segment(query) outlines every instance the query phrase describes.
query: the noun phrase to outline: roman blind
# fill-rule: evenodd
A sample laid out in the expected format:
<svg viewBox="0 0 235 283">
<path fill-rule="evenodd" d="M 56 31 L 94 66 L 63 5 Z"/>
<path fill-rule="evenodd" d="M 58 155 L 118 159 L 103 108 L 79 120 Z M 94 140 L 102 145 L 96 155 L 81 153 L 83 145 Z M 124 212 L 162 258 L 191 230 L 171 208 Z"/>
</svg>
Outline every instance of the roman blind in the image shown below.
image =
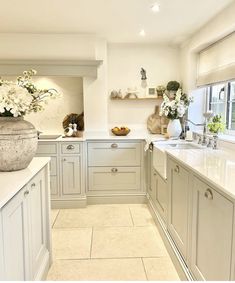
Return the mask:
<svg viewBox="0 0 235 283">
<path fill-rule="evenodd" d="M 219 82 L 235 79 L 235 31 L 233 33 L 212 45 L 207 48 L 199 53 L 198 70 L 197 82 L 197 86 L 202 86 Z"/>
</svg>

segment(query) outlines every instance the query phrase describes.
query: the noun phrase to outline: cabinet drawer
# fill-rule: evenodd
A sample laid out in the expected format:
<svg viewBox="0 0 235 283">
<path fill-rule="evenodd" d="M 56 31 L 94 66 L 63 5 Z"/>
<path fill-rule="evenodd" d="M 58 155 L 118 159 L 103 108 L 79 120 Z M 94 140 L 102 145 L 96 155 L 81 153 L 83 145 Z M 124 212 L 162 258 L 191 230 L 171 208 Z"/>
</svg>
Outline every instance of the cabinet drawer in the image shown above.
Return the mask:
<svg viewBox="0 0 235 283">
<path fill-rule="evenodd" d="M 140 182 L 140 168 L 132 167 L 101 167 L 103 168 L 97 167 L 90 167 L 88 171 L 89 185 L 88 191 L 92 192 L 93 191 L 100 191 L 111 192 L 116 191 L 120 192 L 129 191 L 136 191 L 141 189 Z"/>
<path fill-rule="evenodd" d="M 56 154 L 57 152 L 57 144 L 55 143 L 49 143 L 51 144 L 47 143 L 45 144 L 43 143 L 38 143 L 37 154 Z"/>
<path fill-rule="evenodd" d="M 88 166 L 140 166 L 141 162 L 141 143 L 125 143 L 115 142 L 103 143 L 88 143 Z"/>
<path fill-rule="evenodd" d="M 64 154 L 76 154 L 80 153 L 80 144 L 78 143 L 62 143 L 61 146 L 61 153 Z"/>
</svg>

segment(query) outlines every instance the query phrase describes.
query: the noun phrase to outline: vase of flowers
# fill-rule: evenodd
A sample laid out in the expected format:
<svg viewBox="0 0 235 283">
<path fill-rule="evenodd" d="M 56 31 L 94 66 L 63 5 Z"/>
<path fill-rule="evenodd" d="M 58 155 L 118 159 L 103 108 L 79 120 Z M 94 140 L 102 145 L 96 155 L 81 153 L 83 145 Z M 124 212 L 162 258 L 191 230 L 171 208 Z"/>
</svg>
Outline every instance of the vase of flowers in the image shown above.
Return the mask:
<svg viewBox="0 0 235 283">
<path fill-rule="evenodd" d="M 182 131 L 182 127 L 180 121 L 181 118 L 185 115 L 190 103 L 192 102 L 192 98 L 187 96 L 186 94 L 183 94 L 181 89 L 178 89 L 178 90 L 175 95 L 175 98 L 171 100 L 169 98 L 165 93 L 163 96 L 163 103 L 161 104 L 160 115 L 160 116 L 164 116 L 168 118 L 169 120 L 167 131 L 168 135 L 172 138 L 176 138 L 179 137 Z"/>
<path fill-rule="evenodd" d="M 35 155 L 37 148 L 37 131 L 31 123 L 24 120 L 24 115 L 34 112 L 35 113 L 44 109 L 44 104 L 47 103 L 48 99 L 57 97 L 58 93 L 55 89 L 38 89 L 34 84 L 31 77 L 36 74 L 36 70 L 24 71 L 22 76 L 18 76 L 15 82 L 0 79 L 0 171 L 14 171 L 23 169 L 27 167 Z"/>
</svg>

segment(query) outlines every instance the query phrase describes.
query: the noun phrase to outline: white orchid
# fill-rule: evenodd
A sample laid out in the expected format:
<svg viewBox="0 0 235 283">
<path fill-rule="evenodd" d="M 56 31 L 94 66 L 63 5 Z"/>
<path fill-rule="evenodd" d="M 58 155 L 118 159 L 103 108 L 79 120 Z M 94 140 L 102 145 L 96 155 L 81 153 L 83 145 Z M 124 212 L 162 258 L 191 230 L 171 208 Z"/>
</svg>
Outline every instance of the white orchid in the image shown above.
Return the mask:
<svg viewBox="0 0 235 283">
<path fill-rule="evenodd" d="M 48 99 L 57 97 L 58 95 L 57 91 L 53 89 L 49 89 L 41 90 L 34 85 L 32 81 L 32 76 L 36 74 L 36 70 L 32 70 L 28 71 L 24 71 L 23 76 L 19 76 L 15 82 L 0 79 L 0 116 L 11 116 L 15 117 L 22 116 L 29 113 L 33 112 L 37 112 L 43 110 L 43 104 L 47 104 Z"/>
</svg>

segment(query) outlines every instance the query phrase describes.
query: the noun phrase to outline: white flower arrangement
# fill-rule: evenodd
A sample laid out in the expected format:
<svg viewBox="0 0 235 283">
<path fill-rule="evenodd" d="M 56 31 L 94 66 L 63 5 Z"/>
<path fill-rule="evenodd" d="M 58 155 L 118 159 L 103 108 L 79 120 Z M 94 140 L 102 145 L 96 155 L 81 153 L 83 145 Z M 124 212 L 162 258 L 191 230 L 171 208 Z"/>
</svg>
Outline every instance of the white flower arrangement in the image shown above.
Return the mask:
<svg viewBox="0 0 235 283">
<path fill-rule="evenodd" d="M 193 102 L 193 98 L 192 97 L 188 97 L 186 94 L 182 94 L 182 90 L 180 89 L 179 88 L 177 92 L 176 93 L 175 98 L 174 100 L 170 100 L 166 94 L 163 95 L 163 102 L 161 105 L 159 116 L 164 116 L 171 120 L 182 118 L 185 114 L 188 108 L 190 103 Z"/>
<path fill-rule="evenodd" d="M 59 96 L 57 91 L 54 89 L 38 89 L 34 84 L 32 80 L 32 76 L 36 75 L 37 72 L 34 70 L 24 71 L 22 76 L 17 77 L 16 82 L 4 80 L 0 78 L 0 117 L 18 117 L 23 116 L 32 112 L 38 112 L 44 109 L 44 105 L 47 103 L 50 98 L 55 98 Z"/>
</svg>

